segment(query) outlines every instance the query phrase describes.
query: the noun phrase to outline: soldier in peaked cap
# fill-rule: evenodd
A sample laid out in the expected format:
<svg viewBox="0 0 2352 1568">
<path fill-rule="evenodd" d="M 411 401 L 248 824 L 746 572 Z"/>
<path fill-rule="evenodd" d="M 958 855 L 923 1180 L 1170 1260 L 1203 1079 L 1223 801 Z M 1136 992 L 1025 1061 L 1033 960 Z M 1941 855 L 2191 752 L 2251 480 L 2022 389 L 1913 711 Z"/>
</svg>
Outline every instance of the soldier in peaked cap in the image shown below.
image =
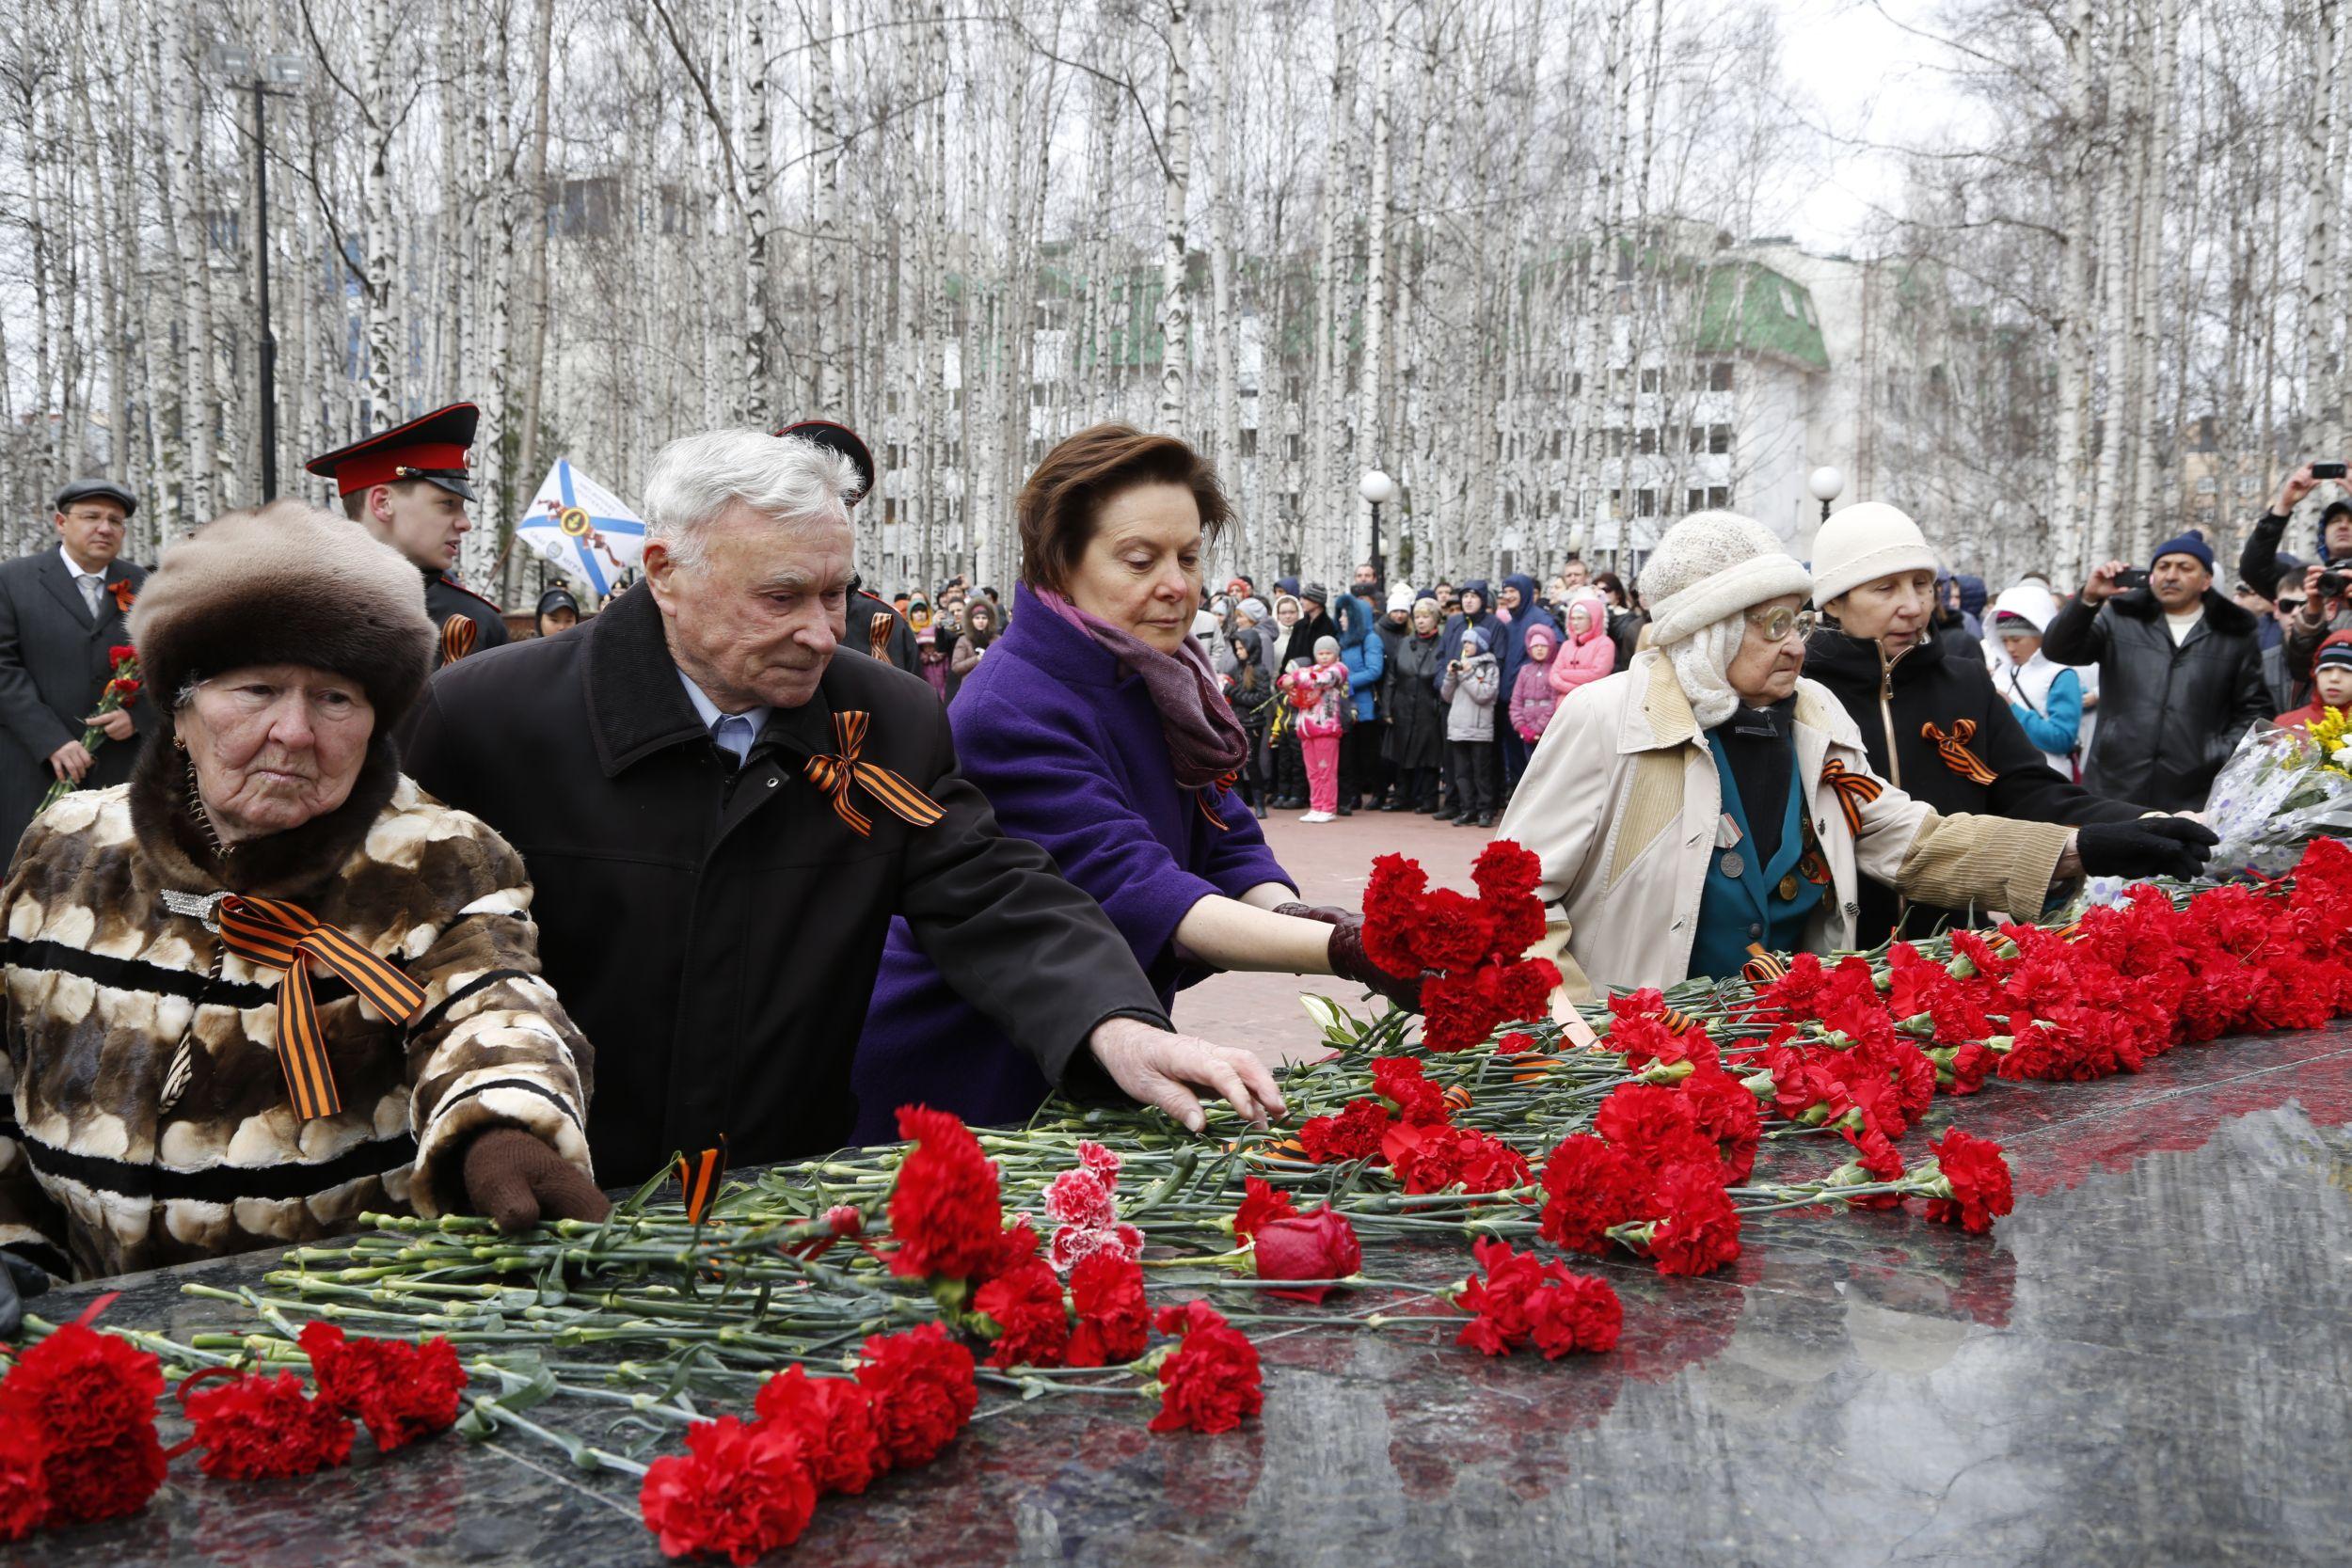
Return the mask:
<svg viewBox="0 0 2352 1568">
<path fill-rule="evenodd" d="M 405 556 L 425 577 L 426 610 L 439 636 L 436 669 L 475 651 L 506 644 L 510 638 L 498 605 L 460 585 L 451 574 L 457 563 L 462 538 L 473 526 L 466 506 L 476 498 L 469 477 L 468 458 L 480 413 L 471 403 L 456 403 L 306 462 L 307 471 L 334 480 L 345 513 Z"/>
<path fill-rule="evenodd" d="M 887 603 L 866 591 L 854 578 L 847 605 L 845 645 L 894 664 L 912 673 L 921 674 L 918 646 L 908 622 Z M 850 427 L 834 421 L 812 420 L 787 424 L 774 432 L 775 436 L 801 437 L 847 457 L 856 473 L 856 488 L 844 499 L 853 508 L 871 492 L 876 480 L 876 469 L 869 448 Z"/>
</svg>

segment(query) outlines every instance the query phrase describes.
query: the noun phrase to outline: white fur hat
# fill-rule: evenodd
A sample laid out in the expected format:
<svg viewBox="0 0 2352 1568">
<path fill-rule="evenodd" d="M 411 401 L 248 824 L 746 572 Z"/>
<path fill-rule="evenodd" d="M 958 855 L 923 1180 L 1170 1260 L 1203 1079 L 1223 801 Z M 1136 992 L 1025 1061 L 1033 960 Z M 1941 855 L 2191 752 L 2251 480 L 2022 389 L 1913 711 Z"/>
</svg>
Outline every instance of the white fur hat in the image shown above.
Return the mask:
<svg viewBox="0 0 2352 1568">
<path fill-rule="evenodd" d="M 1688 516 L 1666 531 L 1640 575 L 1641 591 L 1650 611 L 1652 642 L 1661 646 L 1675 643 L 1756 605 L 1788 594 L 1804 594 L 1813 588 L 1813 578 L 1770 529 L 1752 519 L 1725 511 L 1703 511 Z"/>
<path fill-rule="evenodd" d="M 1813 547 L 1814 603 L 1823 606 L 1856 587 L 1896 574 L 1918 570 L 1938 571 L 1939 562 L 1914 520 L 1899 509 L 1883 502 L 1865 501 L 1836 511 L 1820 528 Z"/>
</svg>

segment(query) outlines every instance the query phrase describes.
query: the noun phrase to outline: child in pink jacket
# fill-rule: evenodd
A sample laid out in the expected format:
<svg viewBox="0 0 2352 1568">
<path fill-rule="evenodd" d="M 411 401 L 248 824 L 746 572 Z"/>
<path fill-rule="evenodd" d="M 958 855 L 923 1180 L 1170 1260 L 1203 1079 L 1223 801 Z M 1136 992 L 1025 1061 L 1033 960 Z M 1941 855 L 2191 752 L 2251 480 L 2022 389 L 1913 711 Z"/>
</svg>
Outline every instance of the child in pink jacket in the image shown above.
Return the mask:
<svg viewBox="0 0 2352 1568">
<path fill-rule="evenodd" d="M 1565 640 L 1561 651 L 1549 662 L 1548 673 L 1551 690 L 1562 699 L 1581 687 L 1607 676 L 1614 671 L 1616 647 L 1609 633 L 1606 600 L 1595 591 L 1579 589 L 1561 611 Z"/>
<path fill-rule="evenodd" d="M 1525 641 L 1526 659 L 1516 675 L 1509 704 L 1509 718 L 1518 736 L 1532 747 L 1539 740 L 1551 719 L 1558 702 L 1549 672 L 1555 660 L 1555 635 L 1549 625 L 1536 624 L 1527 630 Z"/>
</svg>

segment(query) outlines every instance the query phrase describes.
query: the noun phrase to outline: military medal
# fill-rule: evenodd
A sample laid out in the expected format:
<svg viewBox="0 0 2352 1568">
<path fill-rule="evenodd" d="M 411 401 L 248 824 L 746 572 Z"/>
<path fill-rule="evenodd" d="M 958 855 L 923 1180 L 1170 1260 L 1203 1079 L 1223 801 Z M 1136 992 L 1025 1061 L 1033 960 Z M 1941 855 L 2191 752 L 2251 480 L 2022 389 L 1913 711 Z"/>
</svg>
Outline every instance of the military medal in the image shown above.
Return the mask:
<svg viewBox="0 0 2352 1568">
<path fill-rule="evenodd" d="M 1744 862 L 1741 856 L 1735 851 L 1726 851 L 1721 858 L 1721 867 L 1724 875 L 1733 879 L 1741 878 L 1744 874 Z"/>
<path fill-rule="evenodd" d="M 1793 871 L 1785 875 L 1776 887 L 1778 895 L 1783 901 L 1793 901 L 1798 891 L 1798 878 Z"/>
</svg>

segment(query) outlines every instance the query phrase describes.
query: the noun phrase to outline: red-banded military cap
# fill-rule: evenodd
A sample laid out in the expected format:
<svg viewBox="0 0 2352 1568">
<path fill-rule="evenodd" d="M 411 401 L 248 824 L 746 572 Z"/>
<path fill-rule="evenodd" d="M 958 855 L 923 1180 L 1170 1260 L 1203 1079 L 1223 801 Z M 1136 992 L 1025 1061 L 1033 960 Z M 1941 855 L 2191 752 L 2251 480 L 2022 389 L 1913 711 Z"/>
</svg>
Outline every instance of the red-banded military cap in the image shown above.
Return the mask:
<svg viewBox="0 0 2352 1568">
<path fill-rule="evenodd" d="M 474 440 L 479 416 L 478 406 L 469 403 L 456 403 L 306 462 L 306 471 L 335 481 L 339 497 L 406 480 L 423 480 L 469 500 L 476 498 L 469 478 L 468 453 Z"/>
<path fill-rule="evenodd" d="M 844 498 L 846 504 L 854 506 L 872 491 L 877 473 L 870 450 L 856 433 L 845 425 L 830 420 L 808 420 L 784 425 L 771 433 L 779 437 L 789 436 L 810 441 L 836 451 L 848 458 L 857 471 L 859 481 L 854 490 Z"/>
</svg>

